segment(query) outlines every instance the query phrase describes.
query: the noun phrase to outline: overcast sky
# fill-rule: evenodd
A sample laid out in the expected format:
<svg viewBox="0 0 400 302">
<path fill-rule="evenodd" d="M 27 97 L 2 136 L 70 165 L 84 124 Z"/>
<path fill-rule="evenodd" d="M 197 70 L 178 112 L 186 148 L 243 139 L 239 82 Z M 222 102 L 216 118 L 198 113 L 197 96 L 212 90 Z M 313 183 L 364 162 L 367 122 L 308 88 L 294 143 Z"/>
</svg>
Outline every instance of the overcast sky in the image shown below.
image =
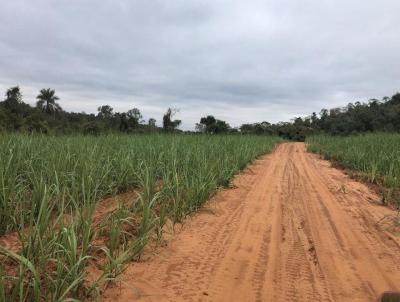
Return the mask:
<svg viewBox="0 0 400 302">
<path fill-rule="evenodd" d="M 20 85 L 26 102 L 33 104 L 39 89 L 47 87 L 55 89 L 64 110 L 94 112 L 101 104 L 110 104 L 117 111 L 124 111 L 134 107 L 140 108 L 145 118 L 154 117 L 160 122 L 164 111 L 169 107 L 179 108 L 178 118 L 183 120 L 183 129 L 192 129 L 201 116 L 212 114 L 236 127 L 244 122 L 269 121 L 288 121 L 295 116 L 304 116 L 321 109 L 344 105 L 348 102 L 390 96 L 400 89 L 400 0 L 297 0 L 227 1 L 209 0 L 198 1 L 186 0 L 139 1 L 127 0 L 15 0 L 11 1 L 3 0 L 0 9 L 0 93 L 4 95 L 6 87 Z"/>
</svg>

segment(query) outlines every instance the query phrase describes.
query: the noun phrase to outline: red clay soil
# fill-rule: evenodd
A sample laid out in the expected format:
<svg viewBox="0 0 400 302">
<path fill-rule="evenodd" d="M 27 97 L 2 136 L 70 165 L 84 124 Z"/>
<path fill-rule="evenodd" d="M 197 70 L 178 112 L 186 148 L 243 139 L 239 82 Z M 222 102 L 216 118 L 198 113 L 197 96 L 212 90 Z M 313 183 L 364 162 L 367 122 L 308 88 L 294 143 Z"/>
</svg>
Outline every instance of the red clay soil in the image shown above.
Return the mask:
<svg viewBox="0 0 400 302">
<path fill-rule="evenodd" d="M 119 278 L 118 285 L 108 289 L 102 297 L 106 301 L 374 301 L 382 291 L 400 290 L 400 237 L 395 228 L 389 229 L 386 218 L 394 217 L 395 212 L 376 203 L 379 199 L 368 187 L 351 179 L 342 172 L 331 167 L 330 163 L 306 152 L 304 144 L 298 143 L 281 144 L 272 154 L 263 157 L 234 180 L 235 188 L 219 191 L 205 209 L 186 221 L 182 229 L 170 239 L 167 246 L 157 250 L 156 254 L 139 263 L 132 263 Z"/>
</svg>

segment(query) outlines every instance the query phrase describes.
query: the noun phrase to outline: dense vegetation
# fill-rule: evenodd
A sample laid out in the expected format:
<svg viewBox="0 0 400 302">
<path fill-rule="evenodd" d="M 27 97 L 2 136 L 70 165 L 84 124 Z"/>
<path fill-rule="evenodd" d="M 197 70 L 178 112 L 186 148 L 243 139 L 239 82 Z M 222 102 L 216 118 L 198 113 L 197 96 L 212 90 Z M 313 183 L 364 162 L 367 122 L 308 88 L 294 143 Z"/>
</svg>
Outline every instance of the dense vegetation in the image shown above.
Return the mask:
<svg viewBox="0 0 400 302">
<path fill-rule="evenodd" d="M 146 123 L 142 118 L 142 114 L 138 108 L 133 108 L 125 112 L 115 112 L 111 106 L 105 105 L 98 107 L 97 114 L 92 114 L 68 112 L 64 111 L 58 103 L 59 98 L 56 95 L 54 90 L 48 89 L 42 89 L 37 97 L 37 102 L 35 107 L 33 107 L 23 101 L 22 94 L 19 87 L 12 87 L 6 91 L 4 102 L 0 102 L 0 132 L 14 132 L 52 134 L 89 134 L 96 135 L 102 133 L 113 133 L 117 132 L 126 133 L 155 132 L 160 131 L 167 132 L 171 132 L 175 131 L 182 121 L 172 119 L 176 112 L 172 109 L 168 109 L 163 118 L 163 128 L 156 127 L 156 120 L 150 117 Z"/>
<path fill-rule="evenodd" d="M 57 102 L 58 98 L 52 89 L 42 89 L 37 97 L 36 108 L 23 102 L 20 87 L 13 87 L 7 90 L 4 101 L 0 103 L 0 132 L 33 132 L 63 134 L 97 134 L 114 132 L 130 133 L 153 132 L 177 132 L 181 121 L 172 119 L 177 111 L 169 108 L 163 117 L 162 127 L 157 127 L 155 119 L 151 118 L 147 121 L 142 120 L 142 114 L 138 108 L 133 108 L 125 112 L 114 112 L 113 108 L 108 105 L 99 106 L 97 114 L 65 112 Z M 260 123 L 244 124 L 237 128 L 232 128 L 227 122 L 217 119 L 212 115 L 202 117 L 196 127 L 196 132 L 212 134 L 232 133 L 266 135 L 277 135 L 289 139 L 303 141 L 308 134 L 325 133 L 335 135 L 346 135 L 367 132 L 391 132 L 400 131 L 400 93 L 389 98 L 385 97 L 381 100 L 373 99 L 365 103 L 358 102 L 350 103 L 343 108 L 323 109 L 319 114 L 313 113 L 309 116 L 304 118 L 295 118 L 290 122 L 282 122 L 275 124 L 271 124 L 265 121 Z"/>
<path fill-rule="evenodd" d="M 71 298 L 80 298 L 94 293 L 121 272 L 128 261 L 139 258 L 146 244 L 160 240 L 166 222 L 176 223 L 201 206 L 219 186 L 226 186 L 233 175 L 243 168 L 260 154 L 270 152 L 280 138 L 253 136 L 147 135 L 62 136 L 33 136 L 14 134 L 0 136 L 0 234 L 17 231 L 18 252 L 0 245 L 0 301 L 66 301 Z M 95 206 L 98 199 L 129 190 L 137 190 L 138 195 L 120 204 L 118 208 L 110 212 L 101 222 L 94 225 Z M 89 264 L 99 272 L 88 282 L 86 269 Z"/>
<path fill-rule="evenodd" d="M 398 192 L 400 185 L 400 134 L 395 134 L 375 133 L 377 134 L 355 135 L 344 137 L 321 135 L 309 137 L 307 143 L 309 150 L 321 154 L 324 158 L 334 160 L 341 163 L 345 167 L 362 173 L 361 176 L 366 178 L 367 181 L 381 185 L 382 189 L 382 200 L 385 204 L 392 201 L 396 202 L 398 207 L 400 206 Z"/>
<path fill-rule="evenodd" d="M 390 98 L 385 96 L 382 100 L 372 99 L 365 103 L 358 102 L 350 103 L 346 106 L 341 108 L 326 109 L 322 109 L 319 114 L 314 113 L 306 118 L 294 118 L 292 122 L 286 123 L 270 124 L 266 122 L 253 124 L 245 124 L 240 127 L 241 133 L 274 134 L 282 136 L 288 139 L 300 140 L 304 140 L 306 136 L 319 133 L 323 133 L 333 135 L 346 135 L 369 132 L 400 132 L 400 92 Z"/>
</svg>

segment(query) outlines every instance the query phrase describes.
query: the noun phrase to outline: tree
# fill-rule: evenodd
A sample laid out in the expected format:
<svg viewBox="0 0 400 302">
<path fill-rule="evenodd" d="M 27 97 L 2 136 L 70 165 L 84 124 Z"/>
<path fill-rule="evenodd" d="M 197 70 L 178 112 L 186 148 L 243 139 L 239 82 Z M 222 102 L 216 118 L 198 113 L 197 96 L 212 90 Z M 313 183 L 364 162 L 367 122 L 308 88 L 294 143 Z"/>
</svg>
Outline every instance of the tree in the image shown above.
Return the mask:
<svg viewBox="0 0 400 302">
<path fill-rule="evenodd" d="M 107 105 L 103 105 L 99 107 L 98 108 L 98 114 L 97 116 L 104 119 L 111 118 L 112 118 L 114 114 L 113 113 L 113 108 L 111 106 Z"/>
<path fill-rule="evenodd" d="M 27 131 L 31 133 L 35 132 L 40 133 L 44 133 L 42 134 L 48 133 L 48 125 L 46 121 L 42 118 L 42 113 L 39 112 L 41 111 L 36 111 L 28 116 L 25 121 L 25 127 Z"/>
<path fill-rule="evenodd" d="M 86 123 L 83 127 L 83 133 L 86 135 L 98 135 L 100 132 L 100 127 L 94 122 L 88 122 L 90 123 Z"/>
<path fill-rule="evenodd" d="M 318 126 L 318 118 L 315 112 L 313 112 L 311 116 L 311 125 L 315 128 L 319 127 Z"/>
<path fill-rule="evenodd" d="M 224 121 L 215 119 L 215 117 L 211 115 L 206 116 L 208 117 L 203 117 L 200 119 L 200 123 L 196 125 L 196 129 L 201 132 L 212 133 L 218 134 L 219 133 L 224 133 L 229 132 L 230 128 L 229 124 Z"/>
<path fill-rule="evenodd" d="M 127 114 L 125 113 L 121 113 L 123 114 L 118 114 L 120 121 L 119 130 L 122 132 L 127 132 L 129 128 L 129 124 L 127 118 Z"/>
<path fill-rule="evenodd" d="M 0 109 L 0 133 L 6 130 L 7 126 L 7 119 L 8 121 L 7 115 L 5 111 L 1 106 Z"/>
<path fill-rule="evenodd" d="M 230 125 L 226 122 L 221 120 L 217 120 L 214 129 L 214 133 L 216 134 L 223 133 L 227 133 L 230 129 Z"/>
<path fill-rule="evenodd" d="M 168 108 L 167 112 L 164 114 L 163 119 L 163 127 L 164 131 L 168 132 L 172 132 L 176 130 L 177 127 L 181 124 L 181 120 L 172 120 L 173 116 L 177 113 L 177 109 L 174 109 Z"/>
<path fill-rule="evenodd" d="M 212 132 L 212 128 L 216 123 L 217 121 L 214 116 L 210 115 L 206 116 L 208 117 L 202 117 L 200 120 L 200 124 L 201 124 L 205 125 L 206 129 L 206 132 Z"/>
<path fill-rule="evenodd" d="M 126 114 L 128 118 L 129 122 L 129 125 L 133 128 L 137 128 L 138 124 L 139 126 L 139 121 L 142 117 L 142 115 L 139 109 L 138 108 L 134 108 L 129 110 L 128 110 Z"/>
<path fill-rule="evenodd" d="M 276 134 L 274 129 L 275 125 L 272 125 L 268 122 L 264 121 L 260 123 L 248 124 L 242 124 L 240 127 L 240 132 L 244 134 L 248 134 L 267 135 L 271 135 Z"/>
<path fill-rule="evenodd" d="M 141 119 L 142 117 L 140 110 L 138 108 L 134 108 L 132 109 L 131 109 L 127 111 L 127 115 L 129 118 L 133 118 L 137 120 Z"/>
<path fill-rule="evenodd" d="M 210 115 L 206 116 L 208 117 L 202 117 L 199 124 L 196 124 L 196 129 L 200 132 L 210 133 L 214 133 L 215 126 L 217 121 L 214 116 Z"/>
<path fill-rule="evenodd" d="M 19 113 L 19 108 L 22 103 L 22 94 L 21 94 L 19 86 L 15 86 L 8 89 L 5 94 L 6 98 L 4 101 L 4 107 L 10 111 L 12 113 Z"/>
<path fill-rule="evenodd" d="M 17 103 L 21 103 L 22 101 L 22 94 L 21 94 L 19 86 L 14 86 L 16 87 L 12 87 L 7 90 L 5 95 L 6 95 L 5 103 L 12 101 Z"/>
<path fill-rule="evenodd" d="M 156 128 L 156 120 L 153 118 L 149 118 L 148 122 L 148 126 L 152 128 Z"/>
<path fill-rule="evenodd" d="M 206 131 L 206 125 L 205 125 L 201 123 L 196 123 L 195 128 L 196 131 L 198 132 L 205 133 Z"/>
<path fill-rule="evenodd" d="M 55 91 L 49 88 L 47 89 L 42 89 L 37 97 L 38 101 L 37 102 L 37 107 L 41 109 L 44 112 L 48 114 L 53 114 L 53 115 L 58 112 L 62 111 L 62 109 L 58 103 L 56 101 L 60 99 L 55 95 Z"/>
<path fill-rule="evenodd" d="M 22 129 L 24 123 L 24 119 L 32 113 L 32 108 L 27 104 L 22 101 L 22 95 L 18 86 L 16 86 L 8 89 L 5 94 L 6 98 L 3 102 L 0 102 L 0 106 L 3 108 L 3 112 L 6 118 L 1 123 L 6 124 L 6 128 L 13 131 Z"/>
</svg>

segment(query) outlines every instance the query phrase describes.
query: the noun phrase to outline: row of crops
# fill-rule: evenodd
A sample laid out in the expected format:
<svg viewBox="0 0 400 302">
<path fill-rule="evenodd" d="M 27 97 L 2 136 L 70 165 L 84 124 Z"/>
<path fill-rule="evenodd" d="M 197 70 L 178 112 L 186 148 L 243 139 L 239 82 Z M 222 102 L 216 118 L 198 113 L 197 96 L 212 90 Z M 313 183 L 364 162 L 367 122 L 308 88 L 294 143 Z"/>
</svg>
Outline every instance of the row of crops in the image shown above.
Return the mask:
<svg viewBox="0 0 400 302">
<path fill-rule="evenodd" d="M 361 176 L 365 177 L 367 181 L 380 185 L 382 189 L 382 201 L 385 203 L 393 202 L 399 206 L 398 194 L 400 187 L 400 134 L 375 133 L 375 134 L 356 135 L 345 137 L 320 135 L 307 138 L 307 144 L 309 151 L 321 154 L 324 158 L 333 160 L 341 163 L 344 167 L 361 172 Z"/>
<path fill-rule="evenodd" d="M 95 295 L 121 272 L 129 261 L 138 259 L 149 242 L 160 241 L 166 223 L 175 224 L 203 205 L 218 187 L 227 185 L 234 175 L 261 154 L 270 152 L 281 139 L 272 137 L 238 136 L 141 135 L 135 136 L 112 135 L 97 137 L 46 137 L 15 135 L 0 136 L 0 239 L 15 234 L 18 249 L 14 250 L 0 245 L 0 301 L 73 301 Z M 97 202 L 103 198 L 134 190 L 139 193 L 108 214 L 96 230 L 93 223 Z M 95 263 L 96 273 L 88 279 L 88 267 Z"/>
</svg>

